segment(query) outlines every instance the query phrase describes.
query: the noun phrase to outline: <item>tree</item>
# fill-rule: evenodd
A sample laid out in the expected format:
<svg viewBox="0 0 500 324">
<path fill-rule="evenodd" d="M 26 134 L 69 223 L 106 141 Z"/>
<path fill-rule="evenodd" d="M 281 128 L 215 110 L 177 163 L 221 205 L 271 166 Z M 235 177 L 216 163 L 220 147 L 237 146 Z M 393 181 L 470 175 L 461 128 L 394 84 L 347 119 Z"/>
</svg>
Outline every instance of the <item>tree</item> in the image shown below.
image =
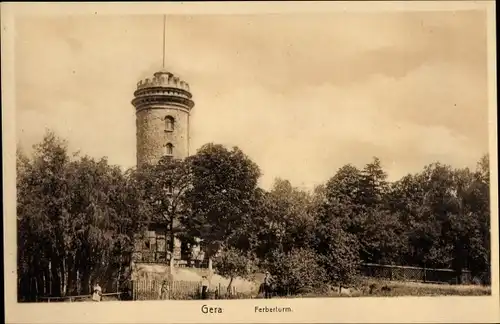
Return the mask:
<svg viewBox="0 0 500 324">
<path fill-rule="evenodd" d="M 382 169 L 381 162 L 377 157 L 374 157 L 372 162 L 366 165 L 361 174 L 361 179 L 360 184 L 362 199 L 362 204 L 368 208 L 374 208 L 381 207 L 381 205 L 385 204 L 385 199 L 388 188 L 387 176 L 386 172 Z"/>
<path fill-rule="evenodd" d="M 325 220 L 317 226 L 316 233 L 318 240 L 315 250 L 318 255 L 318 263 L 326 270 L 329 282 L 342 286 L 352 283 L 356 276 L 359 268 L 360 261 L 359 252 L 360 248 L 358 239 L 355 235 L 343 230 L 341 224 L 342 219 L 330 218 L 329 220 Z"/>
<path fill-rule="evenodd" d="M 226 245 L 227 241 L 242 225 L 244 221 L 252 212 L 255 193 L 260 172 L 258 166 L 252 161 L 239 149 L 235 147 L 230 151 L 221 145 L 206 144 L 193 156 L 189 158 L 192 175 L 192 186 L 186 191 L 185 200 L 191 209 L 191 213 L 182 220 L 188 234 L 192 237 L 200 238 L 205 249 L 207 258 L 214 255 L 222 245 Z"/>
<path fill-rule="evenodd" d="M 321 215 L 319 216 L 321 221 L 329 222 L 330 218 L 338 218 L 343 220 L 340 223 L 343 229 L 351 233 L 358 233 L 361 229 L 361 221 L 360 217 L 365 211 L 363 204 L 363 198 L 361 189 L 362 181 L 362 172 L 353 166 L 348 164 L 340 168 L 334 176 L 327 181 L 325 191 L 325 203 L 322 209 Z"/>
<path fill-rule="evenodd" d="M 402 225 L 408 239 L 409 248 L 406 254 L 406 263 L 414 265 L 452 268 L 456 270 L 459 279 L 463 268 L 470 268 L 475 273 L 481 272 L 486 266 L 489 248 L 487 241 L 489 236 L 489 188 L 486 182 L 489 177 L 488 173 L 487 158 L 483 157 L 478 164 L 478 168 L 474 173 L 468 169 L 454 169 L 450 166 L 437 163 L 426 166 L 421 173 L 406 176 L 392 185 L 389 194 L 389 207 L 392 213 L 398 213 Z"/>
<path fill-rule="evenodd" d="M 266 223 L 268 228 L 268 235 L 274 239 L 274 246 L 268 246 L 280 249 L 286 252 L 298 248 L 305 248 L 310 246 L 314 239 L 314 231 L 315 221 L 312 208 L 312 202 L 310 194 L 293 187 L 289 181 L 280 179 L 276 179 L 274 184 L 271 190 L 266 197 L 267 203 Z"/>
<path fill-rule="evenodd" d="M 156 224 L 164 224 L 166 228 L 166 232 L 170 237 L 170 242 L 169 251 L 173 254 L 174 244 L 173 245 L 175 234 L 182 237 L 186 240 L 186 234 L 185 236 L 180 225 L 180 219 L 189 213 L 189 205 L 185 203 L 185 194 L 190 187 L 192 182 L 191 171 L 189 161 L 176 159 L 172 159 L 169 157 L 163 157 L 155 165 L 146 165 L 139 169 L 136 176 L 142 191 L 141 199 L 150 206 L 149 213 L 150 211 L 149 219 Z M 194 240 L 188 242 L 194 245 Z"/>
<path fill-rule="evenodd" d="M 398 213 L 393 213 L 387 210 L 380 208 L 368 211 L 364 221 L 362 234 L 358 237 L 360 241 L 360 248 L 361 259 L 365 262 L 369 263 L 388 264 L 401 264 L 401 257 L 406 251 L 406 245 L 405 232 Z"/>
<path fill-rule="evenodd" d="M 362 212 L 357 216 L 358 224 L 358 232 L 357 236 L 360 243 L 361 255 L 361 259 L 365 262 L 388 264 L 393 263 L 399 259 L 399 255 L 404 249 L 404 242 L 400 239 L 404 232 L 399 219 L 399 213 L 389 211 L 388 196 L 390 186 L 387 180 L 387 174 L 382 168 L 380 160 L 374 157 L 372 162 L 366 165 L 361 174 L 361 179 L 360 184 Z"/>
<path fill-rule="evenodd" d="M 454 170 L 454 191 L 451 198 L 449 216 L 445 238 L 452 248 L 452 256 L 453 254 L 452 266 L 457 272 L 459 280 L 463 268 L 470 268 L 474 274 L 484 271 L 488 271 L 489 265 L 489 220 L 490 216 L 489 207 L 489 186 L 484 182 L 487 179 L 481 171 L 481 163 L 484 163 L 484 158 L 480 161 L 478 170 L 473 172 L 466 168 Z"/>
<path fill-rule="evenodd" d="M 222 276 L 231 279 L 226 290 L 230 294 L 232 290 L 232 286 L 233 280 L 237 277 L 246 278 L 256 272 L 256 265 L 255 256 L 250 253 L 246 253 L 240 250 L 229 247 L 226 247 L 221 249 L 214 259 L 214 266 L 217 273 Z"/>
<path fill-rule="evenodd" d="M 491 215 L 490 198 L 490 177 L 489 154 L 483 155 L 478 163 L 474 174 L 475 180 L 470 192 L 471 199 L 471 210 L 478 223 L 476 235 L 471 240 L 471 250 L 469 267 L 473 274 L 478 274 L 485 271 L 490 277 L 491 271 L 491 223 L 490 219 Z"/>
<path fill-rule="evenodd" d="M 53 132 L 47 132 L 42 142 L 34 146 L 33 161 L 28 161 L 26 157 L 18 153 L 18 183 L 17 202 L 19 251 L 18 255 L 22 256 L 26 260 L 35 265 L 27 276 L 32 278 L 37 276 L 37 283 L 38 291 L 60 295 L 62 290 L 60 269 L 65 252 L 67 232 L 67 224 L 70 219 L 66 213 L 64 204 L 66 184 L 64 177 L 65 169 L 69 161 L 65 142 L 57 138 Z M 43 279 L 48 277 L 52 277 L 52 282 Z M 38 251 L 38 253 L 30 253 L 29 250 Z"/>
<path fill-rule="evenodd" d="M 114 273 L 123 271 L 122 266 L 131 248 L 131 236 L 140 227 L 142 206 L 138 200 L 136 187 L 118 167 L 110 166 L 105 159 L 97 160 L 87 157 L 69 156 L 65 141 L 61 140 L 53 133 L 48 132 L 40 144 L 35 145 L 32 159 L 20 156 L 18 160 L 17 210 L 18 218 L 18 254 L 21 259 L 19 294 L 20 299 L 46 295 L 58 296 L 80 292 L 84 294 L 89 292 L 91 280 L 102 278 L 109 282 L 115 279 Z M 30 265 L 27 269 L 23 266 L 27 263 Z"/>
</svg>

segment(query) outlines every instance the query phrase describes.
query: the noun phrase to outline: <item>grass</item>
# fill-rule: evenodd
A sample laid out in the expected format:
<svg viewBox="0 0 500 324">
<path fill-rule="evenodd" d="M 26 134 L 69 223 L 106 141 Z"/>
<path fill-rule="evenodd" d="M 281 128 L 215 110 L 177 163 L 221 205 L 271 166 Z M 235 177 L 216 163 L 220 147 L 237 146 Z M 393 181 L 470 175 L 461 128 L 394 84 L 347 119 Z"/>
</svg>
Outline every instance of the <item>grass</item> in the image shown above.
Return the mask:
<svg viewBox="0 0 500 324">
<path fill-rule="evenodd" d="M 362 295 L 375 296 L 484 296 L 491 295 L 491 286 L 469 285 L 461 285 L 439 284 L 427 283 L 390 281 L 371 279 L 365 279 L 363 286 L 368 287 L 368 291 L 362 290 L 365 293 Z M 376 286 L 371 295 L 369 293 L 369 288 L 371 284 Z"/>
<path fill-rule="evenodd" d="M 486 296 L 491 295 L 491 286 L 467 285 L 455 285 L 411 282 L 392 281 L 369 278 L 361 278 L 355 286 L 344 290 L 340 293 L 336 290 L 325 293 L 310 293 L 291 297 L 294 298 L 329 297 L 391 297 L 414 296 Z"/>
<path fill-rule="evenodd" d="M 402 281 L 393 281 L 371 278 L 359 278 L 353 287 L 344 289 L 339 293 L 338 289 L 329 289 L 328 291 L 316 292 L 310 292 L 284 297 L 272 297 L 275 298 L 322 298 L 329 297 L 333 298 L 346 297 L 392 297 L 415 296 L 484 296 L 491 295 L 491 286 L 469 285 L 461 285 L 439 284 Z M 236 295 L 223 297 L 220 299 L 248 299 L 263 298 L 263 296 L 256 296 L 257 292 L 237 292 Z M 189 295 L 183 294 L 176 296 L 171 296 L 171 300 L 190 300 L 200 298 L 195 294 Z M 103 301 L 109 301 L 118 300 L 117 296 L 103 296 Z M 90 297 L 77 301 L 91 301 Z M 215 296 L 210 296 L 211 300 Z"/>
</svg>

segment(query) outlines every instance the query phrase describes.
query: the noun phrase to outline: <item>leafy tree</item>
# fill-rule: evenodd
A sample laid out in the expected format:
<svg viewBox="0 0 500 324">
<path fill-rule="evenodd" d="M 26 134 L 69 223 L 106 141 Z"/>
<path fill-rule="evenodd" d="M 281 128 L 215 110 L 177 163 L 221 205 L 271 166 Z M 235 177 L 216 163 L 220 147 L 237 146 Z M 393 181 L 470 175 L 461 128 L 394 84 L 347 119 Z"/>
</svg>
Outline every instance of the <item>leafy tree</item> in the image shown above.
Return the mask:
<svg viewBox="0 0 500 324">
<path fill-rule="evenodd" d="M 487 261 L 489 248 L 487 242 L 489 235 L 489 187 L 484 180 L 488 179 L 487 168 L 487 158 L 482 157 L 477 170 L 473 172 L 467 169 L 453 169 L 449 166 L 436 163 L 426 166 L 422 172 L 415 175 L 408 175 L 392 185 L 388 195 L 390 209 L 393 214 L 398 213 L 408 241 L 408 252 L 405 259 L 408 264 L 433 267 L 453 267 L 457 272 L 458 278 L 464 267 L 473 269 L 474 274 L 485 270 Z"/>
<path fill-rule="evenodd" d="M 361 216 L 365 211 L 363 204 L 362 179 L 362 171 L 351 165 L 345 165 L 339 169 L 333 177 L 327 181 L 325 189 L 325 203 L 322 209 L 322 214 L 319 216 L 322 221 L 328 222 L 330 218 L 337 218 L 341 219 L 342 229 L 352 233 L 358 233 L 361 229 L 361 225 L 362 221 Z"/>
<path fill-rule="evenodd" d="M 145 203 L 149 205 L 149 219 L 156 224 L 161 224 L 165 225 L 165 233 L 170 236 L 170 241 L 169 250 L 173 253 L 174 246 L 173 244 L 175 235 L 182 237 L 186 243 L 194 244 L 195 240 L 188 240 L 184 234 L 180 225 L 180 221 L 182 217 L 189 213 L 189 205 L 185 203 L 185 194 L 190 187 L 192 182 L 191 171 L 189 161 L 164 157 L 153 165 L 146 165 L 137 170 L 136 178 L 140 185 L 142 194 L 141 198 Z"/>
<path fill-rule="evenodd" d="M 42 268 L 31 270 L 39 272 L 37 288 L 47 294 L 51 292 L 57 296 L 61 294 L 61 274 L 59 270 L 65 253 L 65 247 L 67 232 L 66 225 L 70 219 L 65 211 L 64 200 L 65 190 L 67 186 L 64 180 L 65 168 L 70 160 L 66 151 L 66 142 L 59 140 L 53 133 L 48 132 L 43 141 L 34 147 L 33 161 L 28 161 L 23 155 L 18 155 L 18 179 L 17 208 L 19 233 L 18 237 L 21 241 L 18 247 L 20 255 L 31 263 Z M 44 281 L 42 277 L 49 277 L 53 278 L 52 282 Z M 29 249 L 41 252 L 36 254 L 28 253 Z M 29 275 L 34 276 L 33 272 Z"/>
<path fill-rule="evenodd" d="M 229 247 L 221 249 L 214 259 L 214 266 L 217 273 L 222 276 L 230 279 L 227 289 L 227 293 L 231 293 L 233 280 L 237 277 L 247 278 L 257 271 L 255 256 L 250 253 L 244 253 L 243 251 Z"/>
<path fill-rule="evenodd" d="M 360 250 L 361 258 L 364 262 L 384 264 L 401 264 L 401 256 L 406 250 L 405 230 L 400 221 L 399 213 L 392 213 L 387 210 L 378 208 L 368 212 L 364 221 L 362 235 L 359 236 L 361 249 Z"/>
<path fill-rule="evenodd" d="M 285 251 L 289 251 L 295 248 L 305 248 L 309 246 L 314 239 L 314 232 L 315 220 L 312 214 L 312 207 L 311 196 L 306 192 L 293 187 L 289 181 L 280 179 L 276 179 L 273 187 L 267 197 L 268 210 L 267 217 L 267 221 L 270 236 L 275 238 L 277 247 Z"/>
<path fill-rule="evenodd" d="M 271 233 L 269 230 L 267 200 L 268 202 L 268 193 L 261 189 L 257 188 L 250 200 L 250 204 L 251 208 L 249 212 L 242 215 L 241 221 L 239 226 L 235 228 L 227 240 L 227 245 L 246 253 L 252 252 L 262 258 L 269 250 L 269 246 L 274 246 L 276 241 L 271 238 Z"/>
<path fill-rule="evenodd" d="M 368 208 L 375 208 L 380 206 L 385 203 L 385 199 L 387 191 L 389 186 L 387 180 L 387 176 L 386 172 L 382 169 L 381 162 L 377 157 L 374 157 L 372 162 L 366 165 L 361 174 L 360 188 L 362 197 L 362 204 Z"/>
<path fill-rule="evenodd" d="M 126 262 L 126 256 L 131 250 L 131 235 L 138 230 L 141 219 L 140 211 L 143 207 L 137 199 L 137 191 L 134 185 L 118 167 L 109 166 L 105 158 L 97 161 L 88 157 L 68 156 L 65 140 L 60 140 L 54 133 L 48 132 L 40 144 L 35 145 L 32 159 L 18 155 L 18 191 L 17 200 L 18 228 L 18 254 L 22 259 L 20 272 L 19 299 L 31 298 L 35 296 L 72 294 L 77 292 L 88 293 L 91 281 L 106 278 L 111 282 L 115 272 L 124 272 L 123 266 Z M 31 264 L 26 271 L 25 263 Z"/>
<path fill-rule="evenodd" d="M 191 213 L 182 220 L 189 236 L 200 238 L 205 249 L 208 257 L 216 253 L 222 245 L 227 245 L 226 243 L 236 230 L 240 229 L 245 219 L 252 212 L 257 182 L 260 172 L 258 166 L 252 161 L 239 149 L 235 147 L 230 151 L 221 145 L 206 144 L 193 156 L 189 159 L 192 175 L 192 186 L 186 191 L 185 200 L 191 209 Z"/>
<path fill-rule="evenodd" d="M 366 262 L 389 264 L 394 262 L 399 259 L 401 253 L 404 249 L 405 244 L 401 239 L 404 231 L 399 218 L 399 214 L 389 211 L 388 196 L 390 186 L 387 180 L 387 175 L 381 166 L 381 162 L 378 158 L 374 157 L 373 161 L 365 166 L 362 172 L 360 184 L 362 212 L 357 217 L 357 236 L 360 243 L 361 255 L 361 259 Z"/>
<path fill-rule="evenodd" d="M 490 200 L 490 174 L 489 157 L 486 153 L 480 160 L 474 173 L 474 177 L 475 181 L 471 187 L 470 192 L 471 210 L 478 224 L 473 238 L 471 238 L 471 249 L 469 267 L 473 274 L 478 274 L 484 271 L 491 275 L 491 265 L 490 261 L 491 255 L 491 226 L 490 217 L 491 213 Z"/>
<path fill-rule="evenodd" d="M 318 242 L 315 248 L 318 255 L 318 263 L 327 271 L 329 282 L 339 285 L 346 285 L 353 282 L 357 274 L 360 261 L 359 252 L 360 248 L 358 239 L 355 235 L 343 230 L 341 226 L 341 220 L 334 218 L 322 222 L 316 229 L 317 233 Z"/>
</svg>

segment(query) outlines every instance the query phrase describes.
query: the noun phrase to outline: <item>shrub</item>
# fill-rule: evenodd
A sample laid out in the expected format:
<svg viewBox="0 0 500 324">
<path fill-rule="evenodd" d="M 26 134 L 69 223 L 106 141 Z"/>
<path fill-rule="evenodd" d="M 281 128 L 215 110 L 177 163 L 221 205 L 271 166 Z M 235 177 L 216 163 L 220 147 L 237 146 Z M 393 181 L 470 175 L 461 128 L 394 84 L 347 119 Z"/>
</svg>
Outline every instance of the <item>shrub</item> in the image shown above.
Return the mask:
<svg viewBox="0 0 500 324">
<path fill-rule="evenodd" d="M 347 232 L 338 227 L 328 227 L 323 225 L 318 232 L 319 243 L 316 248 L 318 255 L 318 262 L 325 270 L 328 275 L 328 281 L 333 284 L 346 286 L 353 283 L 356 278 L 360 263 L 359 246 L 359 242 L 355 235 Z"/>
<path fill-rule="evenodd" d="M 319 289 L 325 285 L 327 276 L 325 271 L 318 262 L 318 258 L 316 254 L 312 249 L 293 249 L 289 253 L 285 253 L 278 251 L 273 251 L 268 259 L 265 265 L 271 274 L 274 284 L 275 291 L 280 295 L 291 294 Z"/>
</svg>

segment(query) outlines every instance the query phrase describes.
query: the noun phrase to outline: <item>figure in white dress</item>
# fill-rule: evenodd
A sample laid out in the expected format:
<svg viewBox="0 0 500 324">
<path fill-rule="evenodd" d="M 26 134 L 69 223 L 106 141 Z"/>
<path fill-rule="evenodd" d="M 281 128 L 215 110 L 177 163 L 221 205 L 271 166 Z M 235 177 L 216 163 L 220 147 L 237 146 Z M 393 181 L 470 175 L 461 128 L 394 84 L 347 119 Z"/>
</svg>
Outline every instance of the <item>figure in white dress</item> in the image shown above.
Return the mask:
<svg viewBox="0 0 500 324">
<path fill-rule="evenodd" d="M 93 288 L 92 300 L 98 302 L 100 302 L 102 298 L 102 290 L 99 284 L 97 282 Z"/>
</svg>

